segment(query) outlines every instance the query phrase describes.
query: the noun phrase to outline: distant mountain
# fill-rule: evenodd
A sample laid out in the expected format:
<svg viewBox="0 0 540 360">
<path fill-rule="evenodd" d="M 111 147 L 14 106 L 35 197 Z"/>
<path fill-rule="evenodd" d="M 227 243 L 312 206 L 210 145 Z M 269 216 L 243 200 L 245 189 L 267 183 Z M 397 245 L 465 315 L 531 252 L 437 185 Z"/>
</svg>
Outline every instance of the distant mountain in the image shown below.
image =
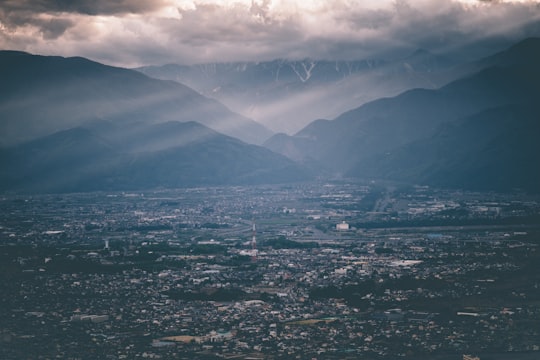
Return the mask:
<svg viewBox="0 0 540 360">
<path fill-rule="evenodd" d="M 107 66 L 82 58 L 68 58 L 31 55 L 23 52 L 7 51 L 0 51 L 0 126 L 0 145 L 11 145 L 82 125 L 97 120 L 110 120 L 122 125 L 126 129 L 139 122 L 148 124 L 172 121 L 197 121 L 215 130 L 250 143 L 261 143 L 271 135 L 270 131 L 259 124 L 232 112 L 216 101 L 202 96 L 188 87 L 175 82 L 152 79 L 136 71 Z"/>
<path fill-rule="evenodd" d="M 540 169 L 537 165 L 540 152 L 540 104 L 519 104 L 489 109 L 455 122 L 443 124 L 431 137 L 422 139 L 395 149 L 387 153 L 375 156 L 357 164 L 347 175 L 356 176 L 390 179 L 408 182 L 427 184 L 439 187 L 448 187 L 479 190 L 507 190 L 517 188 L 532 192 L 540 192 Z"/>
<path fill-rule="evenodd" d="M 174 80 L 190 86 L 206 96 L 213 97 L 239 113 L 257 120 L 275 131 L 291 133 L 296 132 L 315 118 L 327 118 L 336 116 L 344 111 L 380 97 L 396 95 L 402 91 L 416 87 L 437 87 L 451 80 L 447 75 L 443 75 L 444 71 L 453 65 L 452 61 L 444 57 L 432 54 L 425 50 L 420 49 L 403 59 L 388 61 L 374 59 L 350 61 L 330 61 L 306 59 L 294 61 L 290 60 L 277 60 L 265 62 L 221 63 L 186 66 L 172 64 L 161 66 L 150 66 L 137 69 L 145 74 L 159 79 Z"/>
<path fill-rule="evenodd" d="M 512 108 L 514 116 L 513 122 L 529 121 L 538 116 L 538 112 L 532 112 L 532 105 L 540 101 L 540 43 L 537 39 L 528 39 L 503 52 L 482 60 L 487 67 L 477 73 L 464 77 L 436 90 L 410 90 L 396 97 L 377 100 L 345 113 L 332 121 L 316 120 L 294 136 L 276 135 L 265 143 L 267 147 L 297 160 L 313 162 L 333 173 L 363 177 L 375 176 L 396 179 L 404 178 L 410 181 L 443 184 L 435 179 L 443 172 L 435 172 L 428 177 L 424 170 L 417 172 L 412 165 L 408 166 L 408 170 L 398 165 L 399 160 L 403 164 L 412 164 L 417 161 L 408 145 L 417 142 L 421 143 L 422 151 L 432 154 L 436 151 L 431 141 L 421 142 L 440 133 L 441 126 L 477 116 L 496 113 L 495 109 Z M 507 142 L 496 151 L 501 157 L 504 150 L 510 157 L 523 155 L 519 154 L 509 155 L 516 149 L 522 149 Z M 437 157 L 423 157 L 422 168 L 437 167 Z M 482 157 L 471 144 L 467 158 L 478 159 L 477 166 L 482 164 Z M 512 133 L 512 121 L 506 121 L 499 125 L 498 131 Z M 466 173 L 466 169 L 457 165 L 451 168 L 456 179 Z M 464 142 L 476 142 L 464 132 L 451 135 L 457 138 L 462 137 Z M 405 148 L 409 149 L 402 157 L 394 155 L 377 165 L 387 155 L 398 153 Z M 489 134 L 489 122 L 482 122 L 486 127 L 485 132 Z M 458 182 L 448 181 L 447 185 L 458 185 Z M 492 184 L 485 182 L 486 188 L 490 188 Z M 538 129 L 531 125 L 530 131 Z M 450 146 L 443 151 L 452 151 Z"/>
<path fill-rule="evenodd" d="M 220 134 L 195 122 L 172 122 L 153 125 L 139 125 L 129 133 L 117 131 L 116 124 L 101 121 L 82 127 L 66 130 L 22 144 L 0 150 L 0 189 L 4 191 L 25 192 L 79 192 L 101 190 L 123 190 L 179 187 L 273 183 L 305 180 L 309 174 L 290 160 L 261 147 L 244 143 L 234 138 Z"/>
<path fill-rule="evenodd" d="M 470 67 L 469 72 L 473 69 L 479 70 L 484 68 L 496 66 L 501 67 L 517 67 L 522 66 L 529 67 L 534 66 L 534 62 L 538 60 L 540 56 L 538 50 L 540 47 L 540 38 L 527 38 L 512 46 L 505 50 L 495 54 L 495 55 L 484 58 L 469 64 L 463 64 L 460 68 Z"/>
</svg>

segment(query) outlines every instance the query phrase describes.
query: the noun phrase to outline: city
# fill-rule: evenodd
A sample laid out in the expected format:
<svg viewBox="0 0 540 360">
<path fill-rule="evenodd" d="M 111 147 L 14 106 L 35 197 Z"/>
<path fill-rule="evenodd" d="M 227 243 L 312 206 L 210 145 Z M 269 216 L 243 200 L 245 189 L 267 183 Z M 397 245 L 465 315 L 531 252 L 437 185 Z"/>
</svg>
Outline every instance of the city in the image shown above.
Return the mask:
<svg viewBox="0 0 540 360">
<path fill-rule="evenodd" d="M 97 359 L 169 358 L 204 359 L 380 359 L 384 358 L 461 359 L 466 355 L 483 359 L 537 359 L 540 353 L 540 253 L 538 246 L 540 199 L 517 192 L 510 194 L 465 192 L 382 183 L 343 180 L 250 187 L 215 187 L 135 192 L 108 192 L 28 196 L 4 195 L 0 200 L 0 255 L 1 259 L 0 356 L 4 359 Z"/>
</svg>

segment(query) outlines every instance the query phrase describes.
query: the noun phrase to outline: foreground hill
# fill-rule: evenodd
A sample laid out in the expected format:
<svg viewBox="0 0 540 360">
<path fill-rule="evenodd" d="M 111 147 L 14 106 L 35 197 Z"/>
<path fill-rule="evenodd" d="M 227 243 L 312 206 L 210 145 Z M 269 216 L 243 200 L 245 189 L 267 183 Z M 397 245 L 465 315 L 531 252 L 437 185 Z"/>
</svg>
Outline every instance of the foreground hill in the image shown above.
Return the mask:
<svg viewBox="0 0 540 360">
<path fill-rule="evenodd" d="M 516 126 L 521 129 L 519 133 L 538 138 L 537 124 L 538 112 L 534 106 L 540 99 L 540 39 L 528 39 L 503 52 L 484 60 L 485 68 L 474 74 L 455 81 L 437 90 L 411 90 L 393 98 L 380 99 L 343 114 L 333 121 L 319 120 L 312 123 L 294 136 L 278 135 L 267 141 L 266 146 L 298 160 L 316 162 L 330 172 L 361 177 L 377 176 L 391 179 L 459 187 L 469 185 L 476 187 L 529 187 L 530 179 L 525 178 L 526 170 L 517 171 L 516 166 L 535 166 L 525 162 L 516 162 L 511 166 L 505 163 L 524 158 L 531 160 L 531 154 L 524 154 L 520 138 L 513 130 Z M 446 134 L 440 127 L 461 121 L 465 122 L 450 135 L 457 140 L 452 143 L 448 143 L 442 152 L 450 153 L 462 149 L 468 149 L 462 158 L 470 160 L 465 163 L 456 158 L 441 163 L 439 157 L 432 155 L 437 152 L 436 141 Z M 506 168 L 516 174 L 524 174 L 511 182 L 501 182 L 493 177 L 480 177 L 464 182 L 460 180 L 473 177 L 473 167 Z M 489 114 L 497 114 L 498 109 L 513 109 L 504 121 L 489 123 Z M 490 158 L 481 152 L 488 149 L 474 146 L 478 141 L 497 144 L 497 150 L 492 150 L 495 157 Z M 407 145 L 422 141 L 416 153 L 410 148 L 406 153 L 389 157 L 383 164 L 379 162 L 386 155 L 400 153 Z M 495 125 L 498 134 L 515 134 L 499 142 L 488 136 Z M 478 138 L 470 138 L 468 121 L 476 122 L 474 126 L 484 126 L 477 132 Z M 440 169 L 429 174 L 412 166 L 422 160 L 422 169 Z M 427 153 L 420 161 L 418 153 Z M 444 172 L 452 172 L 452 177 L 445 176 Z M 480 116 L 485 121 L 477 121 Z"/>
<path fill-rule="evenodd" d="M 288 159 L 259 146 L 246 144 L 234 138 L 223 135 L 194 122 L 174 122 L 152 125 L 139 125 L 127 133 L 119 130 L 118 124 L 98 121 L 86 127 L 79 127 L 61 131 L 26 143 L 0 150 L 0 189 L 4 191 L 27 192 L 79 192 L 101 190 L 120 190 L 198 186 L 271 183 L 297 181 L 307 178 L 307 173 Z"/>
<path fill-rule="evenodd" d="M 0 51 L 0 134 L 0 145 L 11 145 L 82 125 L 97 120 L 108 120 L 120 123 L 127 128 L 138 122 L 149 124 L 173 121 L 197 121 L 215 130 L 250 143 L 261 143 L 270 136 L 271 132 L 259 124 L 232 112 L 216 101 L 204 97 L 193 90 L 176 82 L 164 81 L 149 78 L 138 72 L 104 65 L 82 58 L 70 58 L 38 56 L 16 51 Z"/>
</svg>

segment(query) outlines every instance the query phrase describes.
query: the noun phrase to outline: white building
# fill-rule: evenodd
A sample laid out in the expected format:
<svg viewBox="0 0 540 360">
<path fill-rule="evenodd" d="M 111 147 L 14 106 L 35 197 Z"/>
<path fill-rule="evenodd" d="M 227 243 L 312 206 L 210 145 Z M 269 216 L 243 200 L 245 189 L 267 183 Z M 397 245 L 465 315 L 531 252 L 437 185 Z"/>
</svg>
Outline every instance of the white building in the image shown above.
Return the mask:
<svg viewBox="0 0 540 360">
<path fill-rule="evenodd" d="M 336 224 L 336 230 L 341 231 L 348 231 L 350 229 L 349 224 L 344 221 L 341 222 L 343 223 Z"/>
</svg>

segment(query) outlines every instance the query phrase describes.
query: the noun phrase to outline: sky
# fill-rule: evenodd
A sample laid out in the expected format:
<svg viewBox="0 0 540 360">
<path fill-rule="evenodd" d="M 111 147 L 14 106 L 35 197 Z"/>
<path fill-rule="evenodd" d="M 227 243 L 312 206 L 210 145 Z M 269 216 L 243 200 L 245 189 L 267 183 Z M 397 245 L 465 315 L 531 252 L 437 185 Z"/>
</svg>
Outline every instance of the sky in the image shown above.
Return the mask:
<svg viewBox="0 0 540 360">
<path fill-rule="evenodd" d="M 286 0 L 7 0 L 0 0 L 0 49 L 25 51 L 43 55 L 82 56 L 107 64 L 126 67 L 172 63 L 185 64 L 239 61 L 261 61 L 281 58 L 290 59 L 362 59 L 389 56 L 419 48 L 441 53 L 463 48 L 478 52 L 475 57 L 492 51 L 489 45 L 479 49 L 477 44 L 489 44 L 511 43 L 530 36 L 540 36 L 540 0 L 366 0 L 300 1 Z"/>
</svg>

